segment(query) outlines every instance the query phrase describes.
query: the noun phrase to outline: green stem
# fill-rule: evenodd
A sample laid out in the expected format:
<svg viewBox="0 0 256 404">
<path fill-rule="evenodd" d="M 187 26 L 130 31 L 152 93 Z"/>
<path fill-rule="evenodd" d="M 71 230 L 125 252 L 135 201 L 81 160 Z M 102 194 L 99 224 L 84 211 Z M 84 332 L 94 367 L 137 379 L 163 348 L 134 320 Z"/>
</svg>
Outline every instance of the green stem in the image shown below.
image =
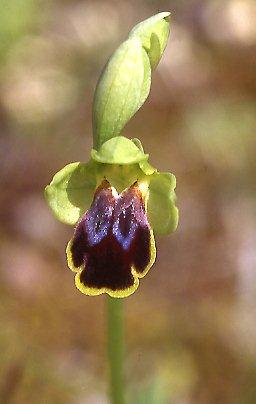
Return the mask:
<svg viewBox="0 0 256 404">
<path fill-rule="evenodd" d="M 123 373 L 124 351 L 124 332 L 123 309 L 123 299 L 114 298 L 108 297 L 107 303 L 108 341 L 108 351 L 109 373 L 109 381 L 111 404 L 124 404 L 124 386 Z"/>
</svg>

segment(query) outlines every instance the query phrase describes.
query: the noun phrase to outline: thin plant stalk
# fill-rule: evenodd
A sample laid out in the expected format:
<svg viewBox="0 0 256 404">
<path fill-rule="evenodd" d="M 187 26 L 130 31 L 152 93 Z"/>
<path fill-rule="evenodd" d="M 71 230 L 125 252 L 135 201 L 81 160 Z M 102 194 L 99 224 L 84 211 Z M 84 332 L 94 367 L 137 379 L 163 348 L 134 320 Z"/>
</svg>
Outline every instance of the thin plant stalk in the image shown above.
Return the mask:
<svg viewBox="0 0 256 404">
<path fill-rule="evenodd" d="M 108 339 L 108 352 L 109 374 L 109 392 L 111 401 L 111 404 L 124 404 L 124 375 L 123 371 L 124 357 L 124 330 L 123 307 L 123 299 L 119 299 L 108 297 L 107 300 L 107 321 L 108 333 L 107 331 Z"/>
</svg>

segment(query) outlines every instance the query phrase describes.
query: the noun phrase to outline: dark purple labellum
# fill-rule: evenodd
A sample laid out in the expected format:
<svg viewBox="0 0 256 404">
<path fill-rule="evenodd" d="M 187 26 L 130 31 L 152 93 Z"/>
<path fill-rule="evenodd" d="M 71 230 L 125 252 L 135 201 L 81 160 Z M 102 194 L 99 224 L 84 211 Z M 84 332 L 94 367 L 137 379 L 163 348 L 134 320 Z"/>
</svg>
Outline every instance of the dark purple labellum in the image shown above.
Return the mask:
<svg viewBox="0 0 256 404">
<path fill-rule="evenodd" d="M 108 181 L 104 180 L 97 190 L 91 207 L 84 215 L 76 227 L 74 237 L 69 243 L 67 249 L 68 263 L 70 268 L 77 272 L 76 279 L 76 286 L 84 293 L 91 295 L 97 295 L 105 292 L 114 297 L 124 297 L 129 295 L 137 289 L 139 283 L 138 278 L 143 277 L 152 265 L 155 259 L 155 247 L 153 233 L 149 225 L 141 192 L 137 183 L 124 191 L 119 196 L 111 187 Z"/>
</svg>

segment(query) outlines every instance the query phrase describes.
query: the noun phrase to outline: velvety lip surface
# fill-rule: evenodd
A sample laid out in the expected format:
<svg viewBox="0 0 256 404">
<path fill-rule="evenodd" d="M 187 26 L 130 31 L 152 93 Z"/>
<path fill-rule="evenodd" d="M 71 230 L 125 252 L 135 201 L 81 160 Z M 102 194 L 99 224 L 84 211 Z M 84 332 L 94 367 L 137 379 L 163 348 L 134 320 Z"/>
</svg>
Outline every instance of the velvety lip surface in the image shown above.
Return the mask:
<svg viewBox="0 0 256 404">
<path fill-rule="evenodd" d="M 76 285 L 85 294 L 100 294 L 106 292 L 113 296 L 120 297 L 133 293 L 138 286 L 138 278 L 143 277 L 154 262 L 155 256 L 154 238 L 147 218 L 144 201 L 137 182 L 119 195 L 105 179 L 97 189 L 90 209 L 86 212 L 77 225 L 73 239 L 69 242 L 67 250 L 69 266 L 73 270 L 77 272 Z"/>
</svg>

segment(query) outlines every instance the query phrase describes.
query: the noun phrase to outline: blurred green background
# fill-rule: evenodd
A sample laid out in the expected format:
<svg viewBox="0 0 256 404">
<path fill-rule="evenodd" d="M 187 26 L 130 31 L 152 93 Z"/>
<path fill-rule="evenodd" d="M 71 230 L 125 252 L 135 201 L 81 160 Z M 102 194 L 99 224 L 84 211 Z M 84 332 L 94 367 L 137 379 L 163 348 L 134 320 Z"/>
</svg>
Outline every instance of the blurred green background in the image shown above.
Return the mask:
<svg viewBox="0 0 256 404">
<path fill-rule="evenodd" d="M 157 238 L 158 260 L 135 294 L 126 300 L 127 357 L 126 376 L 130 404 L 255 404 L 256 398 L 256 190 L 255 182 L 256 170 L 256 4 L 255 0 L 176 0 L 171 1 L 101 0 L 0 0 L 0 142 L 1 186 L 0 203 L 1 227 L 0 260 L 0 402 L 16 404 L 44 403 L 107 404 L 107 368 L 105 350 L 105 297 L 87 298 L 76 290 L 65 260 L 65 246 L 73 230 L 55 220 L 44 200 L 43 191 L 55 172 L 71 161 L 86 161 L 92 144 L 91 115 L 93 92 L 101 70 L 107 59 L 136 23 L 160 11 L 172 11 L 171 34 L 166 51 L 154 75 L 151 93 L 147 102 L 126 127 L 124 133 L 129 137 L 140 137 L 153 163 L 160 171 L 171 171 L 176 175 L 180 223 L 177 231 L 169 237 Z"/>
</svg>

